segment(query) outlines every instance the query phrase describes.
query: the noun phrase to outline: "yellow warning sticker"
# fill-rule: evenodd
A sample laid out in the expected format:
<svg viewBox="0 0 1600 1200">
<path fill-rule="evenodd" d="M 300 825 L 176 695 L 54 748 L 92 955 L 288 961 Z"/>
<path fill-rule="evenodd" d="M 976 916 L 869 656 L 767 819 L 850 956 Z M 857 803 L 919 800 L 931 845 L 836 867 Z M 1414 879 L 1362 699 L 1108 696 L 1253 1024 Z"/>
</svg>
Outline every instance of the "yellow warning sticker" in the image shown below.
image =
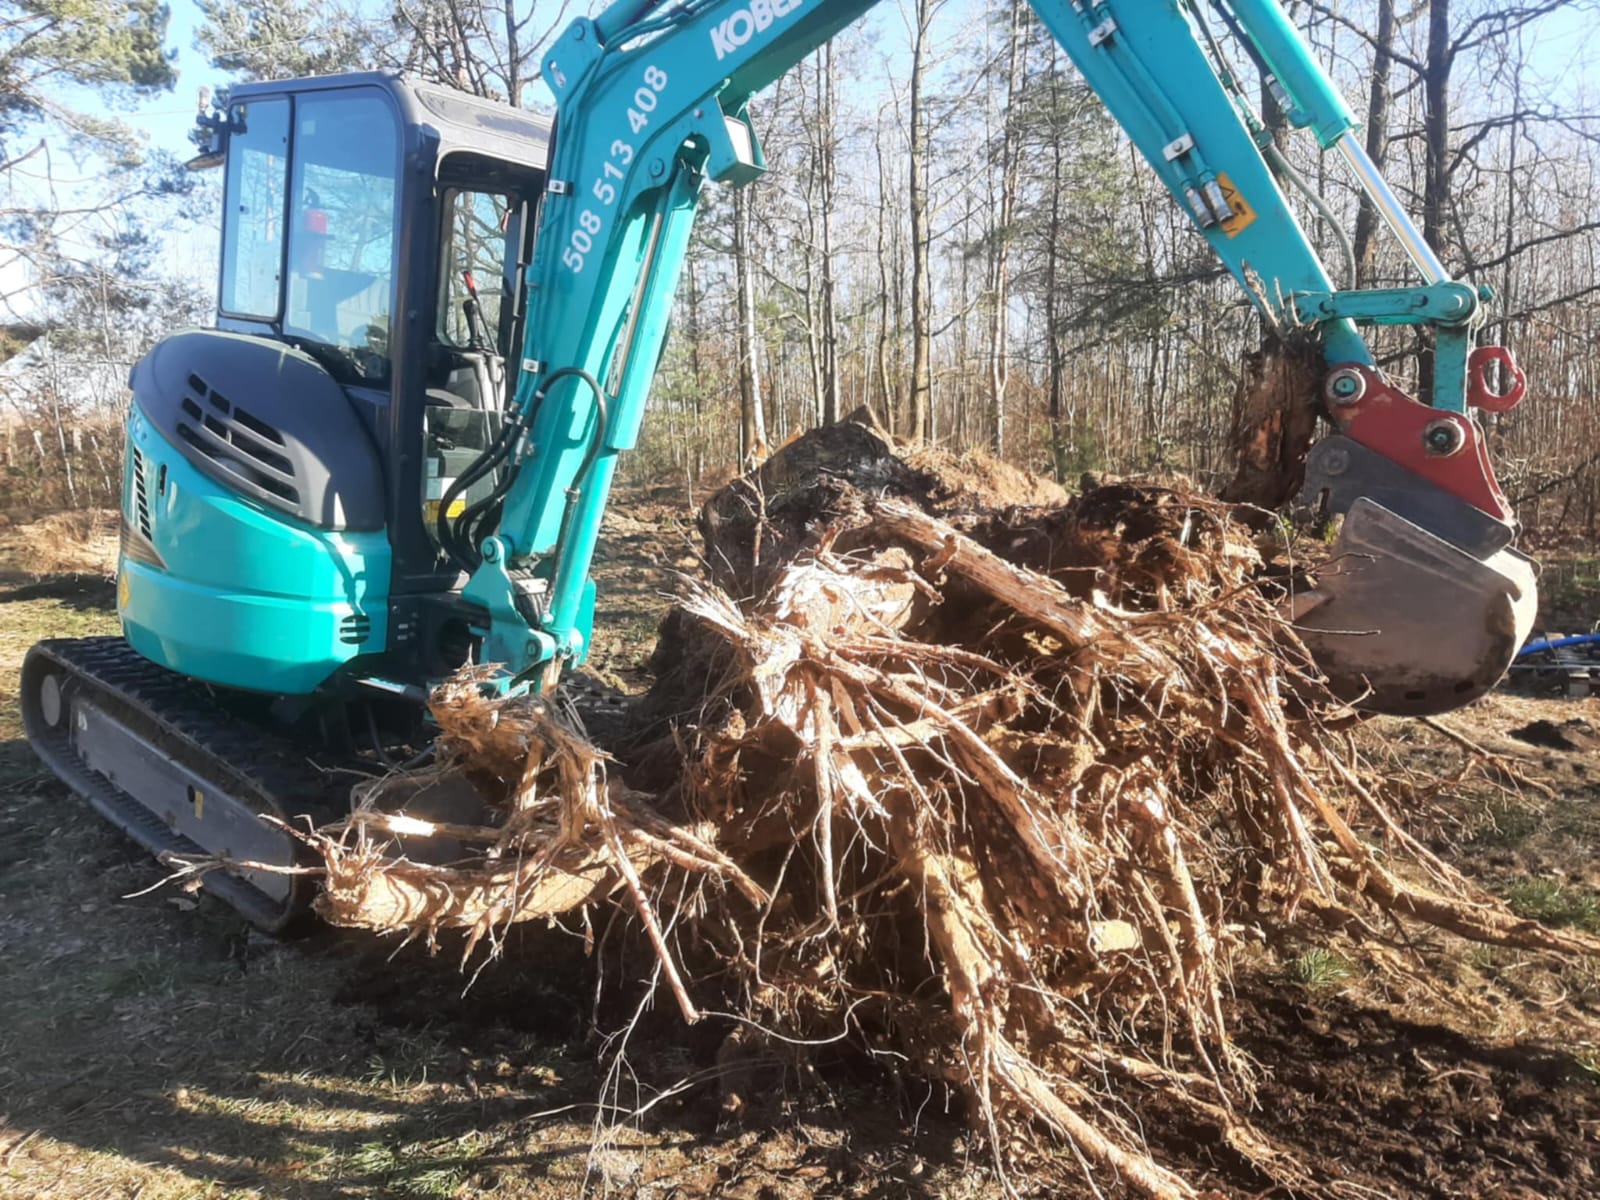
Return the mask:
<svg viewBox="0 0 1600 1200">
<path fill-rule="evenodd" d="M 424 502 L 424 510 L 425 520 L 430 524 L 435 523 L 442 503 L 440 499 L 431 499 Z M 460 516 L 466 509 L 467 505 L 465 498 L 459 497 L 452 502 L 449 511 L 449 516 L 453 519 Z"/>
<path fill-rule="evenodd" d="M 1219 172 L 1215 178 L 1232 213 L 1228 218 L 1220 222 L 1220 226 L 1230 239 L 1257 220 L 1257 213 L 1235 187 L 1229 176 Z"/>
<path fill-rule="evenodd" d="M 197 789 L 191 789 L 194 815 L 197 820 L 203 819 L 204 801 L 205 799 L 204 794 Z"/>
</svg>

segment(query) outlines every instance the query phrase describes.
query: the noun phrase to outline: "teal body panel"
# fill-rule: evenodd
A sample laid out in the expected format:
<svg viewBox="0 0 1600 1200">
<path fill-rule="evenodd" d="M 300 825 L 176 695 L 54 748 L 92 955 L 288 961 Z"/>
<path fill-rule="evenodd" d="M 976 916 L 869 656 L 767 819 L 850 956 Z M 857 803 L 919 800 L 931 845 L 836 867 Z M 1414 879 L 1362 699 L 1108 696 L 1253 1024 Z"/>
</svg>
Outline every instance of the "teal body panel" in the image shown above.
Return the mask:
<svg viewBox="0 0 1600 1200">
<path fill-rule="evenodd" d="M 119 565 L 119 613 L 127 641 L 145 657 L 182 674 L 217 684 L 281 695 L 305 695 L 314 691 L 355 656 L 382 651 L 386 642 L 390 552 L 386 530 L 345 534 L 315 529 L 251 503 L 206 477 L 148 424 L 135 406 L 130 409 L 123 494 L 124 546 Z"/>
</svg>

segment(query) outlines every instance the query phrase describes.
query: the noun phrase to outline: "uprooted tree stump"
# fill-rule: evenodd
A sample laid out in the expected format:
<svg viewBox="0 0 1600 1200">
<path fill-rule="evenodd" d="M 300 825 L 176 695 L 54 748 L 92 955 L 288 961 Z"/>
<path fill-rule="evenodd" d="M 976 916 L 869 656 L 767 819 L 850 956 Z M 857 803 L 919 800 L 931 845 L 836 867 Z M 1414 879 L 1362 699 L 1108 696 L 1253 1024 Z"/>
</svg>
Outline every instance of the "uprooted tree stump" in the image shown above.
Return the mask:
<svg viewBox="0 0 1600 1200">
<path fill-rule="evenodd" d="M 318 835 L 330 882 L 318 908 L 332 921 L 426 937 L 462 927 L 470 950 L 512 922 L 616 902 L 632 914 L 685 1018 L 714 1005 L 793 1038 L 852 1035 L 960 1088 L 1003 1163 L 1009 1132 L 1051 1130 L 1097 1166 L 1150 1197 L 1196 1197 L 1195 1187 L 1152 1159 L 1118 1099 L 1119 1088 L 1162 1091 L 1273 1179 L 1295 1181 L 1300 1169 L 1250 1128 L 1251 1066 L 1230 1041 L 1225 990 L 1235 950 L 1252 927 L 1368 930 L 1374 916 L 1421 922 L 1470 938 L 1555 954 L 1596 952 L 1595 940 L 1515 919 L 1405 832 L 1334 726 L 1349 723 L 1284 620 L 1251 532 L 1220 502 L 1169 488 L 1113 482 L 1068 501 L 1050 486 L 988 461 L 898 455 L 884 434 L 850 421 L 802 438 L 711 500 L 702 516 L 707 577 L 689 582 L 662 630 L 655 687 L 638 707 L 624 774 L 543 700 L 485 700 L 470 674 L 441 689 L 433 705 L 443 733 L 439 776 L 469 775 L 496 816 L 480 825 L 434 822 L 380 811 L 412 778 L 374 788 L 348 823 Z M 454 839 L 458 860 L 433 866 L 396 854 L 396 837 Z"/>
</svg>

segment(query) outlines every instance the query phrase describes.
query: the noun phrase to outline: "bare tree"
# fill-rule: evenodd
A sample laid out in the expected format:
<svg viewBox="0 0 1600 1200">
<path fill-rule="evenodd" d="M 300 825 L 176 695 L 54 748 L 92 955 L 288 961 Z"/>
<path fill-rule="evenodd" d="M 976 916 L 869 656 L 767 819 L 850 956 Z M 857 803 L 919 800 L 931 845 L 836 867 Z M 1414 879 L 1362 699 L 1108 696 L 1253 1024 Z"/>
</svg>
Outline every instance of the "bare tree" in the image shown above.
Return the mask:
<svg viewBox="0 0 1600 1200">
<path fill-rule="evenodd" d="M 914 0 L 911 66 L 908 107 L 908 207 L 910 223 L 911 273 L 911 371 L 907 424 L 902 434 L 915 443 L 925 441 L 930 437 L 932 409 L 932 307 L 929 175 L 929 124 L 926 89 L 932 54 L 931 31 L 937 5 L 935 0 Z"/>
<path fill-rule="evenodd" d="M 747 186 L 734 192 L 734 229 L 733 250 L 736 278 L 739 354 L 740 434 L 739 452 L 741 463 L 764 453 L 768 444 L 762 402 L 753 271 L 751 267 L 750 222 L 751 191 Z"/>
<path fill-rule="evenodd" d="M 1007 7 L 1004 89 L 1002 96 L 1001 134 L 997 157 L 997 196 L 993 211 L 987 281 L 990 306 L 987 355 L 989 398 L 989 449 L 997 455 L 1004 455 L 1006 439 L 1006 400 L 1010 359 L 1008 340 L 1010 295 L 1008 253 L 1018 190 L 1020 110 L 1015 103 L 1025 65 L 1024 10 L 1023 0 L 1009 0 Z"/>
</svg>

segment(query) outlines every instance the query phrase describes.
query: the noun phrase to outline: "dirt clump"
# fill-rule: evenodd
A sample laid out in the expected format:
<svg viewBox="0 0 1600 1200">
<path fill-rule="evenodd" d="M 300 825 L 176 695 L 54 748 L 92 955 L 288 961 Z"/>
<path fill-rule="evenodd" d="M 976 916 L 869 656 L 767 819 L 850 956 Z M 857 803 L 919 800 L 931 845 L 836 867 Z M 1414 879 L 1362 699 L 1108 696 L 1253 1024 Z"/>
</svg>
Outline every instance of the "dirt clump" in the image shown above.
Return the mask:
<svg viewBox="0 0 1600 1200">
<path fill-rule="evenodd" d="M 1589 722 L 1581 718 L 1574 718 L 1558 723 L 1546 718 L 1540 718 L 1508 731 L 1508 736 L 1524 743 L 1546 749 L 1576 752 L 1588 752 L 1600 747 L 1600 736 Z"/>
</svg>

